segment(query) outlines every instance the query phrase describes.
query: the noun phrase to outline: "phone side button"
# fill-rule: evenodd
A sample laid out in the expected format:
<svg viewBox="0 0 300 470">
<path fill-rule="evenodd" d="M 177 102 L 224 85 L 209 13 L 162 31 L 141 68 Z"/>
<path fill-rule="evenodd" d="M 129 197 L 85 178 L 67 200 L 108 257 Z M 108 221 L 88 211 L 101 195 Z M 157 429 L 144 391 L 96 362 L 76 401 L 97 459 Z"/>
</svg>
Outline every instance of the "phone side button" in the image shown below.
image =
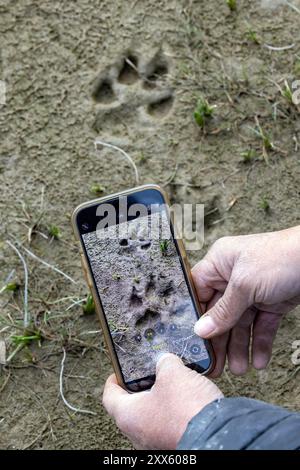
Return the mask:
<svg viewBox="0 0 300 470">
<path fill-rule="evenodd" d="M 94 288 L 94 284 L 90 274 L 89 271 L 86 270 L 85 273 L 86 273 L 86 277 L 87 283 L 90 289 L 92 290 Z"/>
<path fill-rule="evenodd" d="M 88 285 L 91 290 L 93 286 L 93 282 L 92 281 L 86 265 L 85 259 L 83 255 L 81 255 L 81 262 L 85 279 Z"/>
<path fill-rule="evenodd" d="M 90 277 L 88 272 L 83 273 L 85 274 L 85 279 L 89 288 L 91 289 L 89 290 L 92 290 L 94 286 L 93 287 L 93 283 Z"/>
<path fill-rule="evenodd" d="M 87 272 L 86 262 L 83 254 L 81 252 L 80 256 L 82 267 L 85 273 L 86 272 Z"/>
</svg>

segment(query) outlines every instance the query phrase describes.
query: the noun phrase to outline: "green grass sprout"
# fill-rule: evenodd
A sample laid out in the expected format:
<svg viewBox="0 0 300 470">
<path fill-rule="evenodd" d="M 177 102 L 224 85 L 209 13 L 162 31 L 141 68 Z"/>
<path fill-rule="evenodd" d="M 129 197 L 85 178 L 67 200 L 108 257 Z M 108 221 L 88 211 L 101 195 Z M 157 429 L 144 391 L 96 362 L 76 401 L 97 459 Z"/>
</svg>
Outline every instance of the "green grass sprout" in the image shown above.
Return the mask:
<svg viewBox="0 0 300 470">
<path fill-rule="evenodd" d="M 243 163 L 249 163 L 253 161 L 257 156 L 257 154 L 255 150 L 253 149 L 249 149 L 247 150 L 242 152 L 241 155 Z"/>
<path fill-rule="evenodd" d="M 14 282 L 10 282 L 1 288 L 0 293 L 0 294 L 4 292 L 16 292 L 19 288 L 20 287 L 18 283 Z"/>
<path fill-rule="evenodd" d="M 89 315 L 94 314 L 95 312 L 95 304 L 93 298 L 91 294 L 88 294 L 86 299 L 84 303 L 83 304 L 83 310 L 84 314 Z"/>
<path fill-rule="evenodd" d="M 232 10 L 232 12 L 237 10 L 237 0 L 226 0 L 227 5 L 230 10 L 231 12 Z"/>
<path fill-rule="evenodd" d="M 266 196 L 262 197 L 262 198 L 260 202 L 260 207 L 265 213 L 269 213 L 270 211 L 270 204 Z"/>
<path fill-rule="evenodd" d="M 54 225 L 50 225 L 52 226 L 49 226 L 48 231 L 49 236 L 55 239 L 60 239 L 62 235 L 61 232 L 60 228 Z"/>
<path fill-rule="evenodd" d="M 160 250 L 163 256 L 166 256 L 170 242 L 168 239 L 164 239 L 166 240 L 161 240 L 159 244 Z"/>
<path fill-rule="evenodd" d="M 292 105 L 294 104 L 293 97 L 293 93 L 291 89 L 287 80 L 286 79 L 284 83 L 284 87 L 281 91 L 282 96 L 286 99 L 289 104 Z"/>
<path fill-rule="evenodd" d="M 260 44 L 260 41 L 257 34 L 254 30 L 250 29 L 245 33 L 245 34 L 248 40 L 252 42 L 257 45 Z"/>
<path fill-rule="evenodd" d="M 104 193 L 105 191 L 105 187 L 103 185 L 95 183 L 96 184 L 92 184 L 90 188 L 90 192 L 95 195 L 98 196 Z"/>
<path fill-rule="evenodd" d="M 194 118 L 199 127 L 204 128 L 206 121 L 212 117 L 214 112 L 214 106 L 210 106 L 208 102 L 205 98 L 201 97 L 197 100 L 197 104 L 194 113 Z"/>
<path fill-rule="evenodd" d="M 23 346 L 29 345 L 31 342 L 36 341 L 40 342 L 42 338 L 42 336 L 40 332 L 36 331 L 36 332 L 26 332 L 22 335 L 15 335 L 11 336 L 12 343 L 16 346 L 22 345 Z"/>
<path fill-rule="evenodd" d="M 262 150 L 265 161 L 268 164 L 269 160 L 268 152 L 271 151 L 275 150 L 275 147 L 270 137 L 262 128 L 257 117 L 257 115 L 255 118 L 256 128 L 250 128 L 262 142 L 262 146 L 263 148 Z"/>
</svg>

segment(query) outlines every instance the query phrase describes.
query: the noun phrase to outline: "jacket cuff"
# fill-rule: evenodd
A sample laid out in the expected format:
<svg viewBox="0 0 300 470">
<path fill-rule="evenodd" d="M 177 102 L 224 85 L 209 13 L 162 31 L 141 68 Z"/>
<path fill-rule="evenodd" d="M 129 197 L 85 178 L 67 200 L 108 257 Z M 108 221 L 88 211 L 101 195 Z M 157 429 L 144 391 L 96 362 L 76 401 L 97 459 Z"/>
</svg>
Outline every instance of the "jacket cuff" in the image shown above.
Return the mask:
<svg viewBox="0 0 300 470">
<path fill-rule="evenodd" d="M 191 420 L 177 447 L 178 450 L 224 450 L 251 449 L 300 449 L 300 414 L 291 412 L 282 408 L 259 401 L 245 398 L 221 398 L 209 404 Z"/>
</svg>

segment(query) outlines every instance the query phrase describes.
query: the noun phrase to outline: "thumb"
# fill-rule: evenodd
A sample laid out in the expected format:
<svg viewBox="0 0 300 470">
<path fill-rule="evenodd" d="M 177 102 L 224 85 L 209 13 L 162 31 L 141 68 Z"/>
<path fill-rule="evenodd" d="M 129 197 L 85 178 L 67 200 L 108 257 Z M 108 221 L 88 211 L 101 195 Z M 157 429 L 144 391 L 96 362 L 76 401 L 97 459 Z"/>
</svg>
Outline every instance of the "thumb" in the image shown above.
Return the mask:
<svg viewBox="0 0 300 470">
<path fill-rule="evenodd" d="M 204 315 L 196 322 L 194 329 L 195 333 L 201 337 L 208 338 L 220 335 L 228 331 L 234 327 L 246 310 L 250 307 L 252 303 L 249 299 L 249 295 L 245 290 L 240 288 L 234 283 L 230 281 L 223 295 L 215 305 Z"/>
<path fill-rule="evenodd" d="M 171 374 L 175 372 L 176 370 L 181 368 L 185 368 L 185 367 L 182 361 L 177 355 L 170 353 L 163 353 L 159 358 L 156 365 L 156 376 L 170 372 Z"/>
</svg>

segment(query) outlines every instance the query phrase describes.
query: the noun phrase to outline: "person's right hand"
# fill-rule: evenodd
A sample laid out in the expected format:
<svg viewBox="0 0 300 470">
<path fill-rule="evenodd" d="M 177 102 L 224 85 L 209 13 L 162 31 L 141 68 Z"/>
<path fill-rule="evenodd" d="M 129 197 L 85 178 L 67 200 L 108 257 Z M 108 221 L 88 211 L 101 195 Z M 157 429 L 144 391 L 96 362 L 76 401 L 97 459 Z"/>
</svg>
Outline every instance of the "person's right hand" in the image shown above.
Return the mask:
<svg viewBox="0 0 300 470">
<path fill-rule="evenodd" d="M 271 357 L 273 342 L 282 316 L 300 303 L 300 226 L 279 232 L 222 238 L 215 243 L 204 258 L 193 268 L 192 273 L 200 301 L 207 304 L 206 314 L 195 324 L 195 333 L 204 338 L 211 338 L 216 356 L 216 367 L 210 376 L 217 377 L 222 373 L 227 355 L 230 371 L 238 376 L 246 373 L 249 363 L 249 351 L 251 343 L 251 363 L 258 370 L 266 367 Z"/>
</svg>

